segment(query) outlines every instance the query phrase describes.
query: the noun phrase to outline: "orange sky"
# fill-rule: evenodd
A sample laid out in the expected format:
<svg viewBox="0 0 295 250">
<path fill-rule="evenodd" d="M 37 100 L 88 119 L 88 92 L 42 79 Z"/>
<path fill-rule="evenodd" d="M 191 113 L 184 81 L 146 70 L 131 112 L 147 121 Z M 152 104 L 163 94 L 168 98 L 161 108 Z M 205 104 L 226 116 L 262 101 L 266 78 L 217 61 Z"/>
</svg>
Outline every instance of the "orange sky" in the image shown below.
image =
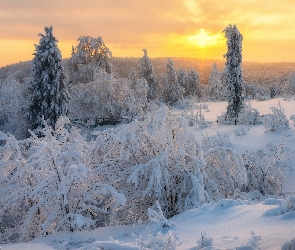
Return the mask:
<svg viewBox="0 0 295 250">
<path fill-rule="evenodd" d="M 142 57 L 142 49 L 146 48 L 150 57 L 183 57 L 221 59 L 226 52 L 226 46 L 222 31 L 228 24 L 236 24 L 243 36 L 243 61 L 268 62 L 295 61 L 295 0 L 289 0 L 137 0 L 89 0 L 85 1 L 67 0 L 52 0 L 48 1 L 34 0 L 0 0 L 0 66 L 31 59 L 34 51 L 34 44 L 38 44 L 39 40 L 38 33 L 43 33 L 43 27 L 52 25 L 54 34 L 59 41 L 59 47 L 64 58 L 70 56 L 71 46 L 77 44 L 77 38 L 82 35 L 87 35 L 95 37 L 100 36 L 113 53 L 113 56 L 128 57 Z"/>
</svg>

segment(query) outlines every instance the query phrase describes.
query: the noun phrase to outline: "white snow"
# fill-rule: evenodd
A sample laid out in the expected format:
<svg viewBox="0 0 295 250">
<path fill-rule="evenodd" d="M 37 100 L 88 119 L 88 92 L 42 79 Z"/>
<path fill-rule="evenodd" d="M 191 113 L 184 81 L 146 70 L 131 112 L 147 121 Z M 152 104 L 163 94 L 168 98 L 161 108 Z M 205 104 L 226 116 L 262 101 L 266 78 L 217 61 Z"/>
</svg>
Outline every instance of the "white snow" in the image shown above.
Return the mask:
<svg viewBox="0 0 295 250">
<path fill-rule="evenodd" d="M 207 238 L 203 238 L 203 243 L 207 241 L 207 249 L 280 249 L 284 244 L 285 249 L 292 244 L 292 240 L 295 236 L 295 212 L 284 210 L 285 197 L 262 197 L 253 193 L 246 194 L 240 199 L 227 199 L 221 200 L 215 204 L 205 204 L 198 208 L 187 211 L 171 218 L 168 227 L 162 227 L 161 221 L 157 222 L 141 223 L 134 225 L 109 226 L 91 231 L 55 233 L 46 237 L 40 237 L 28 243 L 0 245 L 0 250 L 25 249 L 33 250 L 38 249 L 46 250 L 51 249 L 149 249 L 187 249 L 194 250 L 201 249 L 201 236 L 206 234 Z M 227 102 L 207 102 L 209 112 L 202 111 L 206 121 L 214 122 L 206 128 L 192 128 L 199 139 L 206 135 L 227 134 L 234 150 L 242 154 L 249 149 L 256 150 L 263 150 L 269 141 L 276 142 L 284 135 L 288 139 L 287 147 L 290 152 L 289 159 L 292 167 L 283 184 L 283 193 L 295 195 L 295 144 L 292 135 L 295 139 L 295 129 L 293 121 L 290 121 L 290 129 L 266 133 L 263 125 L 248 126 L 244 125 L 222 125 L 216 122 L 217 116 L 226 111 Z M 272 99 L 264 102 L 251 101 L 252 107 L 257 109 L 262 114 L 271 113 L 270 107 L 275 106 L 280 102 L 285 111 L 286 116 L 289 120 L 291 115 L 295 115 L 295 100 Z M 245 135 L 236 136 L 235 131 L 243 128 Z M 180 112 L 175 109 L 175 113 Z"/>
</svg>

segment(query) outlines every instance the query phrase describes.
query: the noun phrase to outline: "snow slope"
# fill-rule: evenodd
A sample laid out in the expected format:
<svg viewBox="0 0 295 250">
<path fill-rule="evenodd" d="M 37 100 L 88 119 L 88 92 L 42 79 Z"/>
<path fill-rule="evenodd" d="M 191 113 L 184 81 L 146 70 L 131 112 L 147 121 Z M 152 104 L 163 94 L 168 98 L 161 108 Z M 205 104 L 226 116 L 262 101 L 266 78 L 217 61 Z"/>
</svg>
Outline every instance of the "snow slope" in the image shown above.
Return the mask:
<svg viewBox="0 0 295 250">
<path fill-rule="evenodd" d="M 295 238 L 295 211 L 284 212 L 285 197 L 262 197 L 254 192 L 236 200 L 230 199 L 222 200 L 215 204 L 206 204 L 197 209 L 193 209 L 172 218 L 173 228 L 161 228 L 160 223 L 148 223 L 133 225 L 99 228 L 93 231 L 76 232 L 72 233 L 66 232 L 58 233 L 45 237 L 40 237 L 29 243 L 1 245 L 2 250 L 11 249 L 41 249 L 45 250 L 50 249 L 187 249 L 194 250 L 202 248 L 200 241 L 206 230 L 206 237 L 203 237 L 203 248 L 206 244 L 208 249 L 281 249 L 283 244 Z M 295 194 L 295 144 L 292 135 L 295 139 L 295 126 L 290 120 L 290 129 L 277 132 L 265 133 L 263 125 L 249 126 L 243 126 L 247 134 L 240 136 L 235 136 L 235 130 L 242 129 L 240 125 L 235 126 L 221 125 L 215 122 L 217 116 L 226 110 L 226 102 L 208 102 L 209 112 L 203 112 L 206 120 L 214 122 L 208 128 L 194 128 L 194 132 L 199 139 L 206 135 L 216 135 L 217 131 L 222 134 L 227 134 L 233 148 L 241 154 L 249 149 L 256 150 L 264 149 L 269 141 L 276 142 L 283 135 L 288 139 L 287 148 L 291 152 L 289 158 L 292 170 L 287 176 L 283 184 L 283 189 L 286 195 Z M 252 106 L 262 114 L 270 113 L 270 107 L 278 104 L 278 98 L 269 101 L 259 102 L 252 101 Z M 286 101 L 280 100 L 281 104 L 285 110 L 287 118 L 294 114 L 295 100 Z M 288 249 L 295 249 L 295 240 L 293 248 Z M 292 244 L 288 242 L 285 246 Z"/>
</svg>

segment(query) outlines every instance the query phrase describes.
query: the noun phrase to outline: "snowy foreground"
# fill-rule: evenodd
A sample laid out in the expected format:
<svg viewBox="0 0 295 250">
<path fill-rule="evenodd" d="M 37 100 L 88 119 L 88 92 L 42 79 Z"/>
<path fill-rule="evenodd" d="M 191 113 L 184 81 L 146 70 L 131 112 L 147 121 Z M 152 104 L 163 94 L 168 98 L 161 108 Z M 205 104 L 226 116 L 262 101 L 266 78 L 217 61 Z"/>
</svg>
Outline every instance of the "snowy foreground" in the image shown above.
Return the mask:
<svg viewBox="0 0 295 250">
<path fill-rule="evenodd" d="M 216 123 L 216 117 L 226 110 L 226 102 L 215 103 L 211 101 L 208 105 L 208 112 L 202 110 L 205 120 L 214 122 L 207 128 L 192 128 L 198 138 L 214 135 L 218 132 L 227 135 L 233 149 L 242 154 L 247 150 L 251 149 L 255 151 L 264 149 L 268 142 L 277 142 L 283 135 L 288 139 L 287 148 L 290 153 L 289 157 L 291 170 L 284 181 L 283 186 L 285 197 L 264 197 L 254 192 L 242 196 L 238 199 L 231 199 L 221 200 L 215 204 L 205 204 L 199 208 L 190 210 L 171 218 L 169 222 L 170 227 L 162 227 L 160 222 L 139 223 L 134 225 L 99 228 L 93 231 L 87 231 L 70 233 L 68 232 L 58 233 L 45 237 L 38 238 L 28 243 L 1 245 L 0 249 L 4 250 L 9 249 L 40 249 L 44 250 L 51 249 L 151 249 L 237 249 L 244 250 L 249 249 L 295 249 L 295 210 L 283 213 L 284 203 L 289 194 L 295 194 L 295 129 L 293 121 L 290 121 L 290 129 L 276 132 L 266 133 L 263 125 L 249 126 L 227 126 Z M 270 113 L 270 107 L 278 105 L 278 98 L 269 101 L 259 102 L 252 102 L 252 107 L 257 109 L 262 114 Z M 280 100 L 281 104 L 285 111 L 287 118 L 295 114 L 295 100 L 288 101 Z M 244 131 L 244 135 L 237 136 L 239 131 Z M 292 248 L 291 244 L 292 238 L 294 243 Z"/>
</svg>

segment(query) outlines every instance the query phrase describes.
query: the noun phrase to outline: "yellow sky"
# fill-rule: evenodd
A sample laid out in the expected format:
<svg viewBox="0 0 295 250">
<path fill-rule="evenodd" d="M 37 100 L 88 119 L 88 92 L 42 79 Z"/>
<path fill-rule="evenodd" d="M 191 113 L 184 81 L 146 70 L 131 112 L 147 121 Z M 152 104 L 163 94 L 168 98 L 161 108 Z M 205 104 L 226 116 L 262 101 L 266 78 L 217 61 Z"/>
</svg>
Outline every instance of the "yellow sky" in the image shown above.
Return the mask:
<svg viewBox="0 0 295 250">
<path fill-rule="evenodd" d="M 228 24 L 236 24 L 243 36 L 243 60 L 256 62 L 295 61 L 295 0 L 289 0 L 137 0 L 88 0 L 84 1 L 68 0 L 52 0 L 48 1 L 32 0 L 0 0 L 0 66 L 32 59 L 34 44 L 38 44 L 39 40 L 38 34 L 43 32 L 44 26 L 53 26 L 54 34 L 59 41 L 59 47 L 64 58 L 70 56 L 71 46 L 77 44 L 77 38 L 82 35 L 87 35 L 95 37 L 100 36 L 113 53 L 113 56 L 128 57 L 142 57 L 142 48 L 147 49 L 150 57 L 183 57 L 221 59 L 226 52 L 226 46 L 222 31 Z"/>
</svg>

